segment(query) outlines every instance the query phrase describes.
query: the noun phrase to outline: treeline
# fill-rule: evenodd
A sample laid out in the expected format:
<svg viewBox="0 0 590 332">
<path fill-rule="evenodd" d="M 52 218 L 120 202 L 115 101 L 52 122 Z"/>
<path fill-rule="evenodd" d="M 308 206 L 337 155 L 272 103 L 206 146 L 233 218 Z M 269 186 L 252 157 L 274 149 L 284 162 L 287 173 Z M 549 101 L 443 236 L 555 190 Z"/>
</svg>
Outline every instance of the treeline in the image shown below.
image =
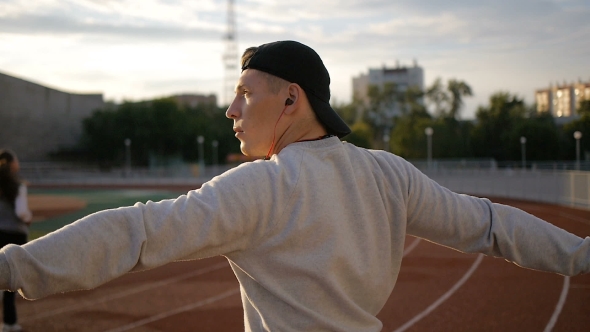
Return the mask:
<svg viewBox="0 0 590 332">
<path fill-rule="evenodd" d="M 427 154 L 425 128 L 433 128 L 432 143 L 433 158 L 493 158 L 498 161 L 521 160 L 521 137 L 526 137 L 526 160 L 575 160 L 575 140 L 572 133 L 579 131 L 583 133 L 581 144 L 583 151 L 590 149 L 590 101 L 583 101 L 579 110 L 580 118 L 565 125 L 557 125 L 549 113 L 538 113 L 533 105 L 528 105 L 519 97 L 507 92 L 499 92 L 492 95 L 487 105 L 478 106 L 475 122 L 460 119 L 464 99 L 472 95 L 472 90 L 466 82 L 452 79 L 444 84 L 439 78 L 424 91 L 413 88 L 402 91 L 393 84 L 386 84 L 382 87 L 372 86 L 368 89 L 368 99 L 365 103 L 353 98 L 352 103 L 332 105 L 351 127 L 352 133 L 343 139 L 366 148 L 385 149 L 408 159 L 425 159 Z M 180 105 L 172 99 L 159 99 L 145 102 L 128 102 L 118 105 L 111 104 L 83 121 L 83 137 L 78 151 L 90 162 L 96 163 L 105 168 L 125 164 L 125 140 L 130 139 L 131 163 L 136 166 L 145 166 L 153 164 L 154 160 L 181 160 L 187 162 L 196 162 L 199 157 L 198 135 L 204 137 L 204 154 L 207 165 L 213 163 L 213 150 L 217 148 L 217 162 L 224 163 L 228 154 L 239 153 L 239 142 L 235 139 L 231 121 L 225 117 L 225 109 L 212 105 L 201 105 L 194 107 Z M 213 141 L 217 141 L 217 147 L 212 146 Z"/>
<path fill-rule="evenodd" d="M 354 98 L 350 104 L 341 104 L 334 107 L 350 126 L 353 132 L 345 140 L 363 147 L 388 150 L 408 159 L 425 159 L 427 152 L 427 137 L 425 133 L 426 128 L 432 128 L 432 158 L 492 158 L 498 161 L 521 160 L 521 137 L 526 137 L 526 160 L 575 160 L 575 140 L 572 133 L 579 130 L 583 135 L 581 141 L 582 151 L 590 149 L 590 100 L 583 101 L 578 110 L 580 118 L 564 125 L 557 125 L 549 112 L 537 113 L 535 105 L 527 105 L 522 98 L 508 92 L 498 92 L 490 96 L 488 104 L 477 107 L 475 122 L 460 119 L 464 98 L 472 96 L 472 90 L 466 82 L 453 79 L 444 84 L 438 79 L 424 91 L 413 88 L 402 91 L 394 84 L 386 84 L 382 87 L 370 86 L 366 103 Z"/>
<path fill-rule="evenodd" d="M 207 164 L 213 163 L 214 149 L 217 149 L 217 159 L 222 164 L 229 153 L 239 153 L 239 143 L 234 136 L 232 129 L 232 121 L 225 117 L 225 110 L 211 104 L 205 104 L 192 107 L 180 105 L 173 99 L 158 99 L 144 102 L 125 102 L 120 105 L 111 105 L 95 112 L 83 121 L 83 133 L 80 149 L 90 162 L 97 162 L 101 167 L 106 168 L 123 165 L 125 158 L 125 140 L 130 139 L 131 163 L 136 166 L 146 166 L 157 162 L 164 165 L 167 160 L 180 160 L 188 162 L 195 162 L 199 159 L 198 151 L 199 147 L 198 136 L 203 136 L 204 157 Z M 217 141 L 217 146 L 213 147 L 213 141 Z"/>
</svg>

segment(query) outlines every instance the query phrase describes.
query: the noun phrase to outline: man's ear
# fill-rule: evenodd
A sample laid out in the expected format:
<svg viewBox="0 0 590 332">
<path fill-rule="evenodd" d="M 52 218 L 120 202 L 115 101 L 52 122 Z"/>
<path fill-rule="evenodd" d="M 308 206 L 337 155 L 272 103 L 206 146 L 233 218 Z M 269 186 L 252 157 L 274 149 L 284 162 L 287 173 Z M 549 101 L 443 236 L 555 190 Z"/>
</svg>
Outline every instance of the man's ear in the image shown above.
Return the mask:
<svg viewBox="0 0 590 332">
<path fill-rule="evenodd" d="M 302 89 L 298 84 L 294 83 L 290 83 L 287 89 L 288 97 L 285 103 L 286 107 L 284 112 L 287 114 L 292 114 L 300 105 L 300 103 L 302 99 L 303 90 Z"/>
</svg>

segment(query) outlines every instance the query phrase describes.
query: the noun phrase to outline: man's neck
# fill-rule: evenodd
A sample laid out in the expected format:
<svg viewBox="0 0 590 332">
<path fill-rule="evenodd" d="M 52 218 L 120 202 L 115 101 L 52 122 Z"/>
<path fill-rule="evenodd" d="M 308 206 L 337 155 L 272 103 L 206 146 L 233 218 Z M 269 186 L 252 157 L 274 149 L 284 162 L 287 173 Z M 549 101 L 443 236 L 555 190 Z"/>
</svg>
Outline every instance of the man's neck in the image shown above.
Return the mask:
<svg viewBox="0 0 590 332">
<path fill-rule="evenodd" d="M 325 128 L 318 123 L 313 123 L 311 124 L 293 124 L 287 128 L 283 134 L 278 138 L 274 148 L 271 154 L 278 154 L 283 148 L 292 143 L 300 141 L 315 140 L 328 134 Z"/>
</svg>

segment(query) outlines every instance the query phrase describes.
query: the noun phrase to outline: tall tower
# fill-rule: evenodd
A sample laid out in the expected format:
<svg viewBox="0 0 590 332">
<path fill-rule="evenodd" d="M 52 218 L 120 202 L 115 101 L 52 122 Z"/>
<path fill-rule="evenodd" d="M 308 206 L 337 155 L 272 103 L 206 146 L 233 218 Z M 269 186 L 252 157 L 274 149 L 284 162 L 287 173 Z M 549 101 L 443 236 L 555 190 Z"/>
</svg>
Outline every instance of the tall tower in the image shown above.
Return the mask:
<svg viewBox="0 0 590 332">
<path fill-rule="evenodd" d="M 225 42 L 225 51 L 223 55 L 224 71 L 223 94 L 222 100 L 224 107 L 230 104 L 233 98 L 235 85 L 238 78 L 238 62 L 239 64 L 237 48 L 236 32 L 234 10 L 234 0 L 228 0 L 227 15 L 227 31 L 223 38 Z"/>
</svg>

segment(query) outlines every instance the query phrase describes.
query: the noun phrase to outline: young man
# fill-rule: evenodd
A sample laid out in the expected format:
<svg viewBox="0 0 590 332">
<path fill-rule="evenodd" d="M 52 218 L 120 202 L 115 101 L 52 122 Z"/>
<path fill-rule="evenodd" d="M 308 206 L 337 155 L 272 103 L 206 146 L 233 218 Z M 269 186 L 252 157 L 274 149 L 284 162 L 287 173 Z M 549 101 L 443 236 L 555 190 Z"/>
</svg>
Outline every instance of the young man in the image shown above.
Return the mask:
<svg viewBox="0 0 590 332">
<path fill-rule="evenodd" d="M 525 267 L 570 275 L 590 272 L 590 238 L 582 239 L 515 208 L 492 203 L 488 200 L 456 194 L 438 185 L 401 158 L 387 152 L 362 149 L 339 140 L 350 131 L 329 105 L 329 76 L 320 58 L 311 48 L 293 41 L 282 41 L 247 49 L 242 60 L 243 71 L 236 89 L 236 97 L 227 112 L 244 154 L 267 159 L 243 164 L 205 183 L 202 187 L 178 198 L 99 212 L 88 216 L 47 236 L 23 246 L 10 245 L 0 250 L 0 288 L 20 291 L 27 298 L 37 298 L 63 291 L 92 288 L 128 272 L 152 268 L 172 261 L 225 255 L 240 283 L 246 331 L 380 331 L 382 324 L 375 316 L 383 306 L 395 284 L 402 258 L 405 235 L 411 234 L 466 252 L 477 252 L 504 258 Z"/>
</svg>

